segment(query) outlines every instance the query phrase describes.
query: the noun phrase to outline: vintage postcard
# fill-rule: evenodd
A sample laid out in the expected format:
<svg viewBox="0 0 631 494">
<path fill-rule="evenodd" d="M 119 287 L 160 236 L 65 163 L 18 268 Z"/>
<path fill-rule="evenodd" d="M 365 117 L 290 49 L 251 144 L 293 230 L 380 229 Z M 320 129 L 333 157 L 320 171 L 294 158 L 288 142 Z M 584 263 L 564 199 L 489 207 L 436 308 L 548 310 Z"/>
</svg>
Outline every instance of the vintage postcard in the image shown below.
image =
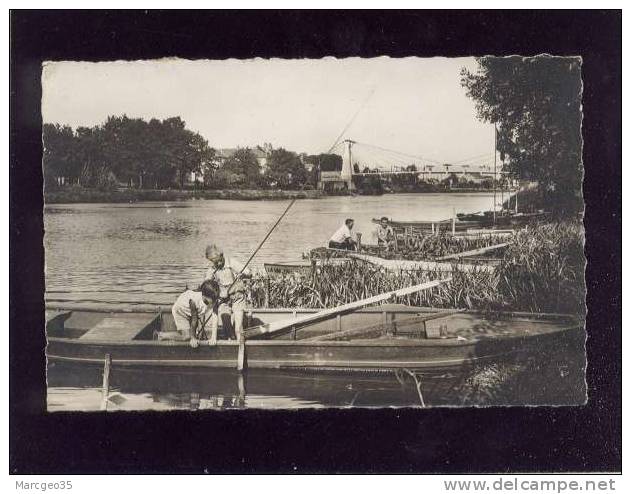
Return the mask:
<svg viewBox="0 0 631 494">
<path fill-rule="evenodd" d="M 587 401 L 585 339 L 585 272 L 582 184 L 582 59 L 541 55 L 533 57 L 391 58 L 204 60 L 167 59 L 111 62 L 45 62 L 42 67 L 42 90 L 47 362 L 47 405 L 49 411 L 255 409 L 292 409 L 334 407 L 435 407 L 583 405 Z"/>
</svg>

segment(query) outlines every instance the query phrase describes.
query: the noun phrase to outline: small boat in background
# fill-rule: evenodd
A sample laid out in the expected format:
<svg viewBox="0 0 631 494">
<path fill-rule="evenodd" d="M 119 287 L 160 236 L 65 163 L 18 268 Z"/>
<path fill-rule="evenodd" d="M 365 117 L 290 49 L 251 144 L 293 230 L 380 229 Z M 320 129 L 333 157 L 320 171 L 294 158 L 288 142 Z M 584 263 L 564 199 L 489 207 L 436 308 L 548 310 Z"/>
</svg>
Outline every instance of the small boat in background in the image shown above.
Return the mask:
<svg viewBox="0 0 631 494">
<path fill-rule="evenodd" d="M 545 212 L 527 213 L 515 213 L 508 211 L 498 211 L 494 216 L 492 210 L 478 213 L 457 213 L 456 218 L 434 221 L 399 221 L 388 219 L 388 225 L 398 234 L 412 234 L 447 233 L 466 234 L 472 230 L 486 229 L 486 233 L 491 233 L 500 228 L 522 227 L 528 224 L 549 219 L 550 214 Z M 373 217 L 372 222 L 380 225 L 381 219 Z"/>
<path fill-rule="evenodd" d="M 324 264 L 331 265 L 341 265 L 349 262 L 350 258 L 340 257 L 332 257 L 324 260 L 320 258 L 313 257 L 310 262 L 286 262 L 264 263 L 264 268 L 267 274 L 287 274 L 291 273 L 308 274 L 312 272 L 315 268 Z"/>
</svg>

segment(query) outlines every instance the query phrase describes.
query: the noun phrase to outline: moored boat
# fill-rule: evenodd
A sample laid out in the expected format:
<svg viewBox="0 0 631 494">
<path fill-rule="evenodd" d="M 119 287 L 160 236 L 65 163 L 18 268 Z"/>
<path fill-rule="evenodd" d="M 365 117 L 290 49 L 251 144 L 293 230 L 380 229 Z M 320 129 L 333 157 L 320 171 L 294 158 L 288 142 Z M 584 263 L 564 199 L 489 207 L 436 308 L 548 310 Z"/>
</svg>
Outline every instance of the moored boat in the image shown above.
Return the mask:
<svg viewBox="0 0 631 494">
<path fill-rule="evenodd" d="M 318 266 L 322 265 L 323 263 L 322 259 L 317 258 L 313 258 L 310 262 L 306 261 L 302 262 L 283 262 L 285 261 L 270 263 L 264 263 L 264 268 L 267 274 L 284 274 L 291 273 L 308 274 Z M 340 265 L 349 262 L 350 258 L 338 257 L 332 257 L 323 262 L 327 264 Z"/>
<path fill-rule="evenodd" d="M 492 211 L 487 211 L 480 213 L 463 213 L 457 214 L 455 218 L 433 221 L 399 221 L 388 219 L 388 225 L 393 228 L 396 233 L 412 232 L 417 233 L 434 233 L 441 232 L 448 233 L 454 231 L 457 233 L 465 233 L 470 230 L 494 228 L 492 229 L 503 228 L 520 227 L 538 221 L 542 221 L 549 218 L 549 213 L 544 212 L 528 213 L 515 213 L 503 211 L 499 211 L 494 215 Z M 372 222 L 377 224 L 381 223 L 381 219 L 373 218 Z"/>
<path fill-rule="evenodd" d="M 427 370 L 452 369 L 507 357 L 515 353 L 537 351 L 547 345 L 554 345 L 561 339 L 577 335 L 584 325 L 576 318 L 565 315 L 516 313 L 485 313 L 391 305 L 383 305 L 335 314 L 328 318 L 312 318 L 319 311 L 306 309 L 254 309 L 247 312 L 245 321 L 247 339 L 243 346 L 247 368 L 326 371 L 353 371 L 405 369 Z M 108 354 L 114 366 L 139 368 L 143 367 L 176 368 L 237 368 L 240 346 L 237 341 L 220 339 L 215 346 L 202 343 L 195 349 L 186 342 L 154 340 L 155 333 L 175 329 L 169 309 L 116 311 L 96 308 L 68 309 L 62 306 L 49 306 L 47 310 L 47 358 L 52 361 L 102 365 Z M 295 324 L 281 324 L 283 330 L 267 334 L 260 331 L 261 327 L 296 320 Z"/>
</svg>

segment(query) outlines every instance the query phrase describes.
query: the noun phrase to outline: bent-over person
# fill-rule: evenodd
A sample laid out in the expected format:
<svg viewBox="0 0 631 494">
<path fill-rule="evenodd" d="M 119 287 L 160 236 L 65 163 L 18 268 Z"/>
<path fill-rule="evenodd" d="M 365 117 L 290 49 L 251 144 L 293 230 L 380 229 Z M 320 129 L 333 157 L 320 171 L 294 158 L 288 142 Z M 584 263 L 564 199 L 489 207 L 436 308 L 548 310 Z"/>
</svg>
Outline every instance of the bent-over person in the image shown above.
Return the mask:
<svg viewBox="0 0 631 494">
<path fill-rule="evenodd" d="M 201 285 L 199 290 L 187 290 L 178 297 L 172 308 L 172 313 L 177 331 L 158 333 L 158 339 L 163 340 L 190 341 L 191 346 L 196 347 L 199 339 L 206 337 L 210 345 L 216 344 L 217 338 L 218 318 L 214 308 L 219 297 L 219 286 L 215 280 L 206 280 Z"/>
</svg>

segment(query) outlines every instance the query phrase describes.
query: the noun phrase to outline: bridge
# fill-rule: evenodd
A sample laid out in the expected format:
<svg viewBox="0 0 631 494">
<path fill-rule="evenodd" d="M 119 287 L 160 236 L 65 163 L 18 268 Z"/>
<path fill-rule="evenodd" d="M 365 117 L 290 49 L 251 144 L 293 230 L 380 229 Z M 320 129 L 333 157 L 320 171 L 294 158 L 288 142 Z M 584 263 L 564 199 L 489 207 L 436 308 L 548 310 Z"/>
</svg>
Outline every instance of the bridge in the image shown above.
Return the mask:
<svg viewBox="0 0 631 494">
<path fill-rule="evenodd" d="M 376 176 L 383 177 L 413 175 L 422 180 L 435 180 L 440 181 L 453 174 L 463 176 L 474 173 L 480 177 L 489 178 L 498 178 L 508 174 L 501 169 L 501 165 L 497 166 L 495 155 L 491 152 L 450 163 L 441 162 L 427 158 L 348 139 L 334 145 L 329 152 L 343 155 L 343 164 L 341 172 L 321 172 L 321 183 L 334 182 L 338 184 L 344 184 L 349 190 L 353 190 L 354 186 L 352 176 Z"/>
</svg>

